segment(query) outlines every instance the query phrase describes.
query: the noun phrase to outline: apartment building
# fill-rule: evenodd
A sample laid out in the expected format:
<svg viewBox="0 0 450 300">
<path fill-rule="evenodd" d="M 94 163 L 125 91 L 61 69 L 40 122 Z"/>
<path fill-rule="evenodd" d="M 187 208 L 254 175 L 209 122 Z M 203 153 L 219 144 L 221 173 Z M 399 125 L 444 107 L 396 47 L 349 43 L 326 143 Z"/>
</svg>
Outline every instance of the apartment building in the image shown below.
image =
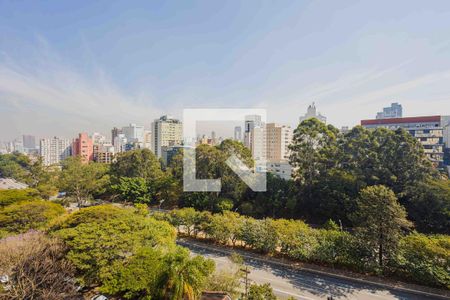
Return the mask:
<svg viewBox="0 0 450 300">
<path fill-rule="evenodd" d="M 80 133 L 78 137 L 73 141 L 72 148 L 72 155 L 74 156 L 78 156 L 81 158 L 81 162 L 85 164 L 90 163 L 88 162 L 93 161 L 93 143 L 92 139 L 88 136 L 88 134 L 84 132 L 85 133 Z"/>
<path fill-rule="evenodd" d="M 93 157 L 95 162 L 102 163 L 110 164 L 113 160 L 115 152 L 115 147 L 111 144 L 94 144 L 93 149 Z"/>
<path fill-rule="evenodd" d="M 178 146 L 183 144 L 183 133 L 182 122 L 168 115 L 165 115 L 153 121 L 152 126 L 152 150 L 159 159 L 162 155 L 162 151 L 161 148 L 164 147 Z"/>
<path fill-rule="evenodd" d="M 51 138 L 45 138 L 40 140 L 40 155 L 43 160 L 43 164 L 47 166 L 52 165 L 59 164 L 66 158 L 71 156 L 72 152 L 71 141 L 68 139 L 64 139 L 56 137 Z"/>
</svg>

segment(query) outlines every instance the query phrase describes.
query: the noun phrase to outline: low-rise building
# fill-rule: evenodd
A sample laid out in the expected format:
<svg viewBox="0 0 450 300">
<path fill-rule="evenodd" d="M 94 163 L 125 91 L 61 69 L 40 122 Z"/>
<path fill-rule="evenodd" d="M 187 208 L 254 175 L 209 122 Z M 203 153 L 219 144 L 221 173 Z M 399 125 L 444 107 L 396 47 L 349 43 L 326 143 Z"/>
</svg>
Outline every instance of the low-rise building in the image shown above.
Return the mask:
<svg viewBox="0 0 450 300">
<path fill-rule="evenodd" d="M 284 161 L 269 161 L 267 164 L 267 172 L 269 172 L 281 178 L 286 180 L 290 180 L 292 177 L 292 167 L 287 160 L 282 160 Z"/>
<path fill-rule="evenodd" d="M 113 160 L 115 152 L 115 147 L 111 144 L 95 144 L 93 147 L 94 151 L 93 152 L 94 161 L 99 163 L 103 163 L 110 164 Z"/>
</svg>

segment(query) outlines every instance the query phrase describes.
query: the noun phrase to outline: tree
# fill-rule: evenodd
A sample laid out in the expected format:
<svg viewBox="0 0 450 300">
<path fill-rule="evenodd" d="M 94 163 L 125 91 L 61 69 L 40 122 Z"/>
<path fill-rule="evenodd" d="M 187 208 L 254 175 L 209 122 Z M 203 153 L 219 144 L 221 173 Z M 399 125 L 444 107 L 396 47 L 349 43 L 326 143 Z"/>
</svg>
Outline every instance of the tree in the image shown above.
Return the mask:
<svg viewBox="0 0 450 300">
<path fill-rule="evenodd" d="M 427 236 L 422 234 L 414 233 L 403 238 L 400 243 L 399 249 L 399 253 L 397 257 L 397 273 L 402 276 L 413 280 L 419 283 L 450 289 L 450 275 L 448 271 L 450 267 L 450 237 L 446 235 Z"/>
<path fill-rule="evenodd" d="M 0 240 L 0 274 L 7 275 L 9 279 L 8 288 L 1 292 L 1 282 L 0 285 L 0 298 L 16 300 L 25 299 L 46 299 L 50 300 L 69 299 L 74 299 L 77 294 L 74 282 L 75 275 L 73 266 L 69 263 L 65 257 L 65 248 L 58 239 L 50 238 L 41 232 L 31 231 L 24 234 L 7 238 Z"/>
<path fill-rule="evenodd" d="M 242 204 L 237 208 L 241 213 L 245 213 L 257 218 L 263 218 L 269 216 L 273 218 L 282 217 L 293 217 L 297 203 L 298 191 L 297 187 L 292 180 L 286 180 L 267 172 L 267 189 L 264 193 L 259 192 L 255 192 L 248 190 L 247 191 L 243 198 L 247 200 L 247 203 L 251 202 L 252 206 L 248 212 L 242 210 Z"/>
<path fill-rule="evenodd" d="M 413 221 L 417 230 L 426 233 L 433 233 L 450 234 L 450 180 L 430 180 L 425 182 L 422 182 L 407 188 L 405 195 L 401 200 L 407 209 L 409 218 Z"/>
<path fill-rule="evenodd" d="M 212 215 L 212 219 L 208 227 L 208 231 L 207 232 L 210 237 L 216 241 L 221 243 L 226 244 L 231 241 L 234 246 L 239 238 L 244 219 L 236 213 L 228 211 L 225 211 L 222 213 Z"/>
<path fill-rule="evenodd" d="M 152 199 L 150 193 L 149 188 L 144 178 L 138 177 L 120 177 L 118 183 L 111 185 L 112 190 L 119 195 L 120 199 L 126 202 L 133 203 L 150 203 Z"/>
<path fill-rule="evenodd" d="M 394 131 L 383 128 L 379 128 L 375 130 L 369 130 L 357 125 L 345 136 L 341 143 L 342 166 L 349 172 L 353 174 L 366 185 L 384 185 L 392 189 L 395 193 L 399 195 L 405 191 L 406 187 L 421 182 L 430 177 L 436 176 L 437 172 L 433 169 L 429 159 L 425 156 L 423 148 L 420 142 L 403 129 L 399 129 Z"/>
<path fill-rule="evenodd" d="M 160 250 L 152 248 L 140 248 L 135 254 L 124 261 L 114 261 L 111 271 L 102 278 L 103 282 L 101 289 L 104 293 L 115 295 L 122 295 L 126 299 L 146 299 L 143 297 L 154 295 L 159 293 L 161 289 L 160 284 L 160 280 L 166 267 L 164 264 L 164 255 Z"/>
<path fill-rule="evenodd" d="M 118 154 L 111 166 L 110 172 L 114 182 L 121 177 L 138 177 L 142 178 L 149 184 L 151 180 L 157 180 L 163 176 L 163 172 L 161 168 L 161 164 L 155 155 L 148 149 L 138 149 L 136 150 L 128 151 Z"/>
<path fill-rule="evenodd" d="M 62 239 L 69 249 L 67 257 L 82 275 L 81 281 L 86 284 L 98 284 L 102 285 L 108 282 L 107 289 L 114 289 L 111 285 L 115 277 L 123 275 L 123 268 L 118 274 L 115 270 L 121 265 L 126 265 L 131 258 L 138 253 L 152 255 L 157 252 L 145 253 L 139 251 L 146 248 L 170 252 L 175 246 L 175 231 L 168 223 L 143 216 L 136 210 L 131 208 L 127 209 L 115 207 L 111 205 L 101 205 L 83 209 L 72 214 L 63 222 L 52 228 L 51 233 Z M 135 258 L 139 262 L 139 255 Z"/>
<path fill-rule="evenodd" d="M 0 209 L 4 208 L 4 207 L 21 201 L 25 201 L 38 200 L 39 198 L 38 196 L 39 192 L 33 189 L 22 189 L 18 190 L 14 189 L 15 190 L 0 190 Z"/>
<path fill-rule="evenodd" d="M 239 239 L 243 241 L 245 245 L 250 247 L 262 253 L 271 253 L 275 251 L 278 242 L 278 238 L 277 233 L 273 225 L 273 220 L 269 219 L 260 220 L 256 220 L 251 218 L 247 218 L 243 220 L 242 227 L 239 234 Z"/>
<path fill-rule="evenodd" d="M 337 129 L 330 125 L 327 125 L 314 118 L 303 121 L 295 130 L 292 143 L 289 147 L 291 151 L 290 162 L 294 170 L 294 178 L 299 182 L 305 184 L 306 187 L 311 188 L 317 177 L 329 167 L 329 161 L 333 158 L 332 154 L 335 150 L 336 141 L 338 133 Z"/>
<path fill-rule="evenodd" d="M 61 190 L 66 191 L 68 196 L 74 196 L 80 208 L 83 202 L 90 198 L 95 194 L 101 194 L 106 190 L 106 186 L 109 182 L 109 178 L 107 175 L 107 167 L 103 164 L 98 163 L 82 164 L 80 157 L 70 157 L 62 162 L 62 169 L 58 184 Z"/>
<path fill-rule="evenodd" d="M 44 166 L 41 156 L 29 166 L 29 182 L 30 186 L 38 190 L 42 198 L 48 199 L 52 196 L 57 194 L 58 190 L 55 184 L 59 175 L 59 171 L 58 167 L 52 166 Z"/>
<path fill-rule="evenodd" d="M 25 201 L 12 204 L 0 210 L 0 228 L 12 233 L 18 233 L 25 232 L 31 229 L 42 229 L 49 225 L 53 220 L 65 213 L 64 209 L 61 205 L 47 201 L 39 200 L 35 200 L 33 201 Z"/>
<path fill-rule="evenodd" d="M 25 155 L 18 152 L 16 152 L 9 154 L 0 154 L 0 177 L 8 178 L 12 178 L 24 182 L 29 183 L 29 168 L 31 163 L 29 158 Z"/>
<path fill-rule="evenodd" d="M 214 262 L 201 256 L 196 256 L 190 259 L 189 250 L 181 247 L 177 246 L 175 251 L 168 254 L 164 261 L 165 270 L 161 280 L 161 284 L 163 287 L 161 297 L 162 299 L 173 300 L 193 300 L 197 299 L 203 287 L 206 285 L 208 277 L 214 270 L 215 266 Z"/>
<path fill-rule="evenodd" d="M 173 225 L 177 227 L 178 231 L 178 232 L 182 232 L 184 230 L 189 237 L 194 229 L 194 226 L 196 223 L 199 213 L 193 208 L 183 208 L 181 209 L 173 210 L 170 212 L 172 223 Z"/>
<path fill-rule="evenodd" d="M 371 186 L 362 190 L 358 199 L 356 212 L 353 216 L 353 221 L 356 226 L 355 230 L 357 235 L 370 251 L 378 256 L 378 263 L 380 267 L 384 267 L 384 260 L 387 258 L 392 258 L 396 250 L 402 235 L 403 231 L 411 227 L 411 223 L 406 218 L 406 211 L 398 202 L 396 197 L 392 190 L 384 186 Z"/>
<path fill-rule="evenodd" d="M 277 299 L 269 283 L 268 283 L 260 285 L 254 284 L 250 286 L 248 295 L 247 299 L 250 300 L 277 300 Z"/>
</svg>

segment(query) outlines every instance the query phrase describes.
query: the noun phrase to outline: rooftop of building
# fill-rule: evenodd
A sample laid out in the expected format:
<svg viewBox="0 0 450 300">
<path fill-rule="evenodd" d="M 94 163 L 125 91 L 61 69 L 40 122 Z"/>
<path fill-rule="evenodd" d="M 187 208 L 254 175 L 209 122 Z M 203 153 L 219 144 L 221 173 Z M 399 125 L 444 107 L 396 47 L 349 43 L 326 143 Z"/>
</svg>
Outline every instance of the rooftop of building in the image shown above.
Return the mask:
<svg viewBox="0 0 450 300">
<path fill-rule="evenodd" d="M 201 296 L 201 300 L 232 300 L 232 298 L 225 292 L 207 291 L 205 292 L 203 292 Z"/>
<path fill-rule="evenodd" d="M 440 122 L 441 120 L 441 116 L 436 115 L 434 116 L 426 116 L 410 117 L 394 118 L 378 119 L 374 119 L 362 120 L 361 123 L 362 126 L 367 125 L 377 125 L 394 124 L 415 123 L 429 123 Z"/>
</svg>

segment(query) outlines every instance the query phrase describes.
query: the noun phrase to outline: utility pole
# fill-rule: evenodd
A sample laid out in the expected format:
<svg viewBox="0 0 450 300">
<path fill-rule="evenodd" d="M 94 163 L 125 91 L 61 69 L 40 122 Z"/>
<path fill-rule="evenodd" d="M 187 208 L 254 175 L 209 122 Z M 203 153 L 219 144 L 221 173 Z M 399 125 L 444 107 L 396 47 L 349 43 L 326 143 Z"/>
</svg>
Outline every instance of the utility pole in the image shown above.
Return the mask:
<svg viewBox="0 0 450 300">
<path fill-rule="evenodd" d="M 243 299 L 248 299 L 248 291 L 249 285 L 248 274 L 251 272 L 248 270 L 248 266 L 245 266 L 245 268 L 242 268 L 241 271 L 245 273 L 245 298 Z"/>
</svg>

